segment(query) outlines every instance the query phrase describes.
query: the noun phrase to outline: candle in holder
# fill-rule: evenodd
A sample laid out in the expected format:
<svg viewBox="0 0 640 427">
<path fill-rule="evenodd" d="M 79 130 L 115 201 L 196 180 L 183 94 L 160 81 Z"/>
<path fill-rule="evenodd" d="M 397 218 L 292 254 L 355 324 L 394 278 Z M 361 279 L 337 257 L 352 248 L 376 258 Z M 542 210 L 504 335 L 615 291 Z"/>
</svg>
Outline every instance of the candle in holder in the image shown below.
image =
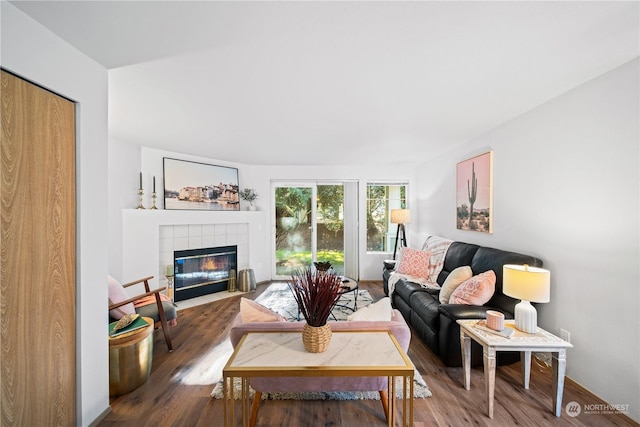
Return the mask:
<svg viewBox="0 0 640 427">
<path fill-rule="evenodd" d="M 156 186 L 155 175 L 153 178 L 153 191 L 155 194 L 156 190 Z"/>
<path fill-rule="evenodd" d="M 139 181 L 139 189 L 142 190 L 142 172 L 140 172 Z"/>
<path fill-rule="evenodd" d="M 166 270 L 166 276 L 173 276 L 174 271 L 173 270 L 173 265 L 167 265 Z"/>
<path fill-rule="evenodd" d="M 503 313 L 491 310 L 487 310 L 486 313 L 486 323 L 488 327 L 494 330 L 498 331 L 502 331 L 504 328 L 504 315 Z"/>
</svg>

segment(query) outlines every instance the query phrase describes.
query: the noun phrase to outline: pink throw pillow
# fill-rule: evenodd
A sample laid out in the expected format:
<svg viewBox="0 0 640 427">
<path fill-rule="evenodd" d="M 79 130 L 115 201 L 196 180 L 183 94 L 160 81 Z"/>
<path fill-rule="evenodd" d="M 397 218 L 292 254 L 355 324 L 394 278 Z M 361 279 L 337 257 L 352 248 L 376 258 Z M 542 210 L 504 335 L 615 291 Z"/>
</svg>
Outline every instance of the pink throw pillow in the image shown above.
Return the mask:
<svg viewBox="0 0 640 427">
<path fill-rule="evenodd" d="M 449 302 L 451 304 L 483 305 L 490 300 L 495 291 L 496 276 L 493 270 L 490 270 L 472 277 L 461 284 L 456 289 L 451 295 Z"/>
<path fill-rule="evenodd" d="M 427 278 L 429 275 L 429 264 L 431 253 L 429 252 L 406 247 L 402 249 L 401 259 L 397 271 L 398 273 L 420 278 Z"/>
<path fill-rule="evenodd" d="M 468 266 L 462 266 L 452 270 L 445 280 L 440 290 L 439 295 L 439 300 L 441 304 L 445 304 L 449 302 L 451 296 L 456 289 L 463 283 L 472 277 L 473 277 L 472 269 Z"/>
<path fill-rule="evenodd" d="M 281 322 L 286 320 L 283 316 L 252 300 L 242 297 L 241 296 L 240 307 L 240 312 L 243 323 L 256 322 Z"/>
<path fill-rule="evenodd" d="M 109 275 L 108 278 L 108 289 L 109 305 L 121 302 L 130 298 L 120 283 L 116 279 Z M 109 311 L 110 317 L 117 320 L 121 319 L 125 314 L 135 314 L 134 303 L 129 303 Z"/>
</svg>

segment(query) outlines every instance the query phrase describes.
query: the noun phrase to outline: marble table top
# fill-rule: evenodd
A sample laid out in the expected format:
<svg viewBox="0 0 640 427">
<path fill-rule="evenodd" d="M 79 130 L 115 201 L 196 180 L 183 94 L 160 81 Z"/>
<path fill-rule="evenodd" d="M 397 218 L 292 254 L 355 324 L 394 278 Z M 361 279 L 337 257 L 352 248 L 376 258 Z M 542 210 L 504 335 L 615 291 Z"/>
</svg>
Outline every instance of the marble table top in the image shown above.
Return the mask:
<svg viewBox="0 0 640 427">
<path fill-rule="evenodd" d="M 276 371 L 296 369 L 301 370 L 344 369 L 349 371 L 370 370 L 383 367 L 387 371 L 397 369 L 401 371 L 409 369 L 413 370 L 413 365 L 390 332 L 378 331 L 334 331 L 327 351 L 320 353 L 310 353 L 304 348 L 301 332 L 250 332 L 245 335 L 227 364 L 224 370 L 231 371 L 253 370 L 258 368 L 262 371 Z"/>
<path fill-rule="evenodd" d="M 537 328 L 537 332 L 531 334 L 520 331 L 515 328 L 514 320 L 506 320 L 504 326 L 515 330 L 511 338 L 506 338 L 474 327 L 477 322 L 482 319 L 475 320 L 457 320 L 457 322 L 465 332 L 475 337 L 480 343 L 493 346 L 510 347 L 520 347 L 524 345 L 529 347 L 558 348 L 571 348 L 573 345 L 539 327 Z"/>
</svg>

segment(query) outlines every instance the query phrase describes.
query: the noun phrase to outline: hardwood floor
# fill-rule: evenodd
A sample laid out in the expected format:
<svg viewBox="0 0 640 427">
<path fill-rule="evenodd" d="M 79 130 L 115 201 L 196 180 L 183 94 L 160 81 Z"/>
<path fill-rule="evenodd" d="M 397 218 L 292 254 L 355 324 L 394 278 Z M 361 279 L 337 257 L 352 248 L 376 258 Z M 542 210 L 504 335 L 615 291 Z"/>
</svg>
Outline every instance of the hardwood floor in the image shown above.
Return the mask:
<svg viewBox="0 0 640 427">
<path fill-rule="evenodd" d="M 187 374 L 228 334 L 228 326 L 239 310 L 239 295 L 227 299 L 179 311 L 178 326 L 171 329 L 174 352 L 168 353 L 161 330 L 155 332 L 153 365 L 151 376 L 145 384 L 130 393 L 110 400 L 112 411 L 99 422 L 97 426 L 222 426 L 223 414 L 222 401 L 211 398 L 212 384 L 195 385 L 186 383 Z M 521 385 L 520 363 L 498 368 L 496 375 L 495 409 L 494 420 L 487 417 L 482 368 L 473 368 L 471 376 L 471 391 L 464 390 L 462 368 L 446 368 L 417 337 L 413 337 L 408 354 L 432 391 L 433 397 L 414 400 L 414 426 L 638 426 L 630 418 L 620 415 L 582 413 L 576 417 L 571 417 L 563 410 L 561 418 L 552 415 L 551 378 L 550 368 L 532 367 L 530 390 L 524 390 Z M 259 411 L 257 425 L 297 427 L 320 426 L 386 426 L 380 401 L 264 401 Z M 605 403 L 567 378 L 565 382 L 564 404 L 571 401 L 584 405 Z M 375 300 L 384 296 L 381 282 L 363 282 L 360 289 L 368 289 Z M 250 298 L 256 298 L 268 285 L 261 283 Z"/>
</svg>

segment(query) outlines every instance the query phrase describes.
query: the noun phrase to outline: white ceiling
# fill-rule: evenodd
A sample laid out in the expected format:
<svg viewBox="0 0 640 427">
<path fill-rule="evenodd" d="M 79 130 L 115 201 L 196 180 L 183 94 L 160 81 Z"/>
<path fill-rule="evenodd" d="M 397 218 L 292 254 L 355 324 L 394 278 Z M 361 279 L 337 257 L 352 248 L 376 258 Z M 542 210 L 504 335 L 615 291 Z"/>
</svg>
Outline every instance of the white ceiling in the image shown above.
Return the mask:
<svg viewBox="0 0 640 427">
<path fill-rule="evenodd" d="M 428 159 L 464 143 L 566 91 L 639 56 L 639 2 L 361 2 L 67 1 L 12 1 L 15 6 L 109 69 L 109 130 L 111 137 L 125 142 L 247 164 L 353 164 L 412 163 Z"/>
</svg>

